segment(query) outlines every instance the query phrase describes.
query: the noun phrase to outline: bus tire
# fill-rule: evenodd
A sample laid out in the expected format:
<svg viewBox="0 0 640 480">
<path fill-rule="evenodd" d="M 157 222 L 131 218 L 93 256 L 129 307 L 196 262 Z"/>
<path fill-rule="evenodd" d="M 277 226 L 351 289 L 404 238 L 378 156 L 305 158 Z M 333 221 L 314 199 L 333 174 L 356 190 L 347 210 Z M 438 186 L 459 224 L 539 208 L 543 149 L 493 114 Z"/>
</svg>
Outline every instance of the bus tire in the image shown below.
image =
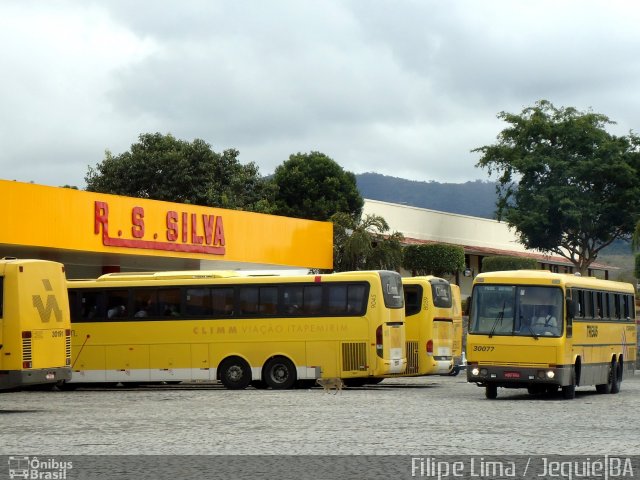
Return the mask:
<svg viewBox="0 0 640 480">
<path fill-rule="evenodd" d="M 276 356 L 267 361 L 263 370 L 263 378 L 267 385 L 273 389 L 290 389 L 295 385 L 297 378 L 297 374 L 295 366 L 288 358 L 280 356 Z"/>
<path fill-rule="evenodd" d="M 621 388 L 621 384 L 623 375 L 623 364 L 622 359 L 618 359 L 620 360 L 613 365 L 612 366 L 612 379 L 611 384 L 610 393 L 615 394 L 619 393 Z"/>
<path fill-rule="evenodd" d="M 562 386 L 562 394 L 564 399 L 569 400 L 576 398 L 575 397 L 575 390 L 576 386 L 575 383 L 571 383 L 573 384 Z"/>
<path fill-rule="evenodd" d="M 486 385 L 485 390 L 485 395 L 487 399 L 496 399 L 497 397 L 497 386 L 495 385 Z"/>
<path fill-rule="evenodd" d="M 600 384 L 596 385 L 596 391 L 600 394 L 607 394 L 612 393 L 613 387 L 614 382 L 615 384 L 615 377 L 617 376 L 616 369 L 616 364 L 615 359 L 611 361 L 608 369 L 607 378 L 607 384 Z"/>
<path fill-rule="evenodd" d="M 245 360 L 239 357 L 229 357 L 221 363 L 218 369 L 218 375 L 221 382 L 227 389 L 238 390 L 247 388 L 251 382 L 251 368 Z"/>
</svg>

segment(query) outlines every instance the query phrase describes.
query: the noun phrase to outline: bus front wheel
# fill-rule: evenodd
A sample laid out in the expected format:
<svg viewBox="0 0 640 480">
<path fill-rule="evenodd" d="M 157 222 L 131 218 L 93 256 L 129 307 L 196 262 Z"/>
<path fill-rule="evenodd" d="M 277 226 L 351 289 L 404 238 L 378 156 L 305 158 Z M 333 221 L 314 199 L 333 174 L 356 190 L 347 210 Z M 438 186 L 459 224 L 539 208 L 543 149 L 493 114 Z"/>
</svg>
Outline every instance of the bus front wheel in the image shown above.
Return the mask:
<svg viewBox="0 0 640 480">
<path fill-rule="evenodd" d="M 486 385 L 485 390 L 485 395 L 487 399 L 496 399 L 497 397 L 497 386 L 495 385 Z"/>
<path fill-rule="evenodd" d="M 289 389 L 293 387 L 297 379 L 296 369 L 293 363 L 288 359 L 284 357 L 275 357 L 266 362 L 263 372 L 263 378 L 267 385 L 273 389 Z"/>
<path fill-rule="evenodd" d="M 246 388 L 251 382 L 251 369 L 247 362 L 241 358 L 237 357 L 233 357 L 226 359 L 220 364 L 219 371 L 219 378 L 222 384 L 228 389 L 238 390 Z"/>
</svg>

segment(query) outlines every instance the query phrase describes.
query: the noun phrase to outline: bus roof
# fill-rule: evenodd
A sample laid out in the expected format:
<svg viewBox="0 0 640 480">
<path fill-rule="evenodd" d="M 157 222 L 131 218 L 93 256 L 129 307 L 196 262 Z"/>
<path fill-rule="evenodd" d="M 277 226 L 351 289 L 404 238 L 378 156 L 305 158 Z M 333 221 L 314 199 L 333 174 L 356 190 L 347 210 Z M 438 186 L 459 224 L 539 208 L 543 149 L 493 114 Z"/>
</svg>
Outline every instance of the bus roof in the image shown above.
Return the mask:
<svg viewBox="0 0 640 480">
<path fill-rule="evenodd" d="M 552 285 L 562 285 L 566 288 L 578 287 L 587 288 L 609 290 L 619 290 L 631 293 L 635 292 L 633 285 L 623 282 L 599 279 L 595 277 L 588 277 L 567 273 L 555 273 L 548 270 L 513 270 L 509 271 L 497 271 L 478 274 L 474 280 L 474 284 L 479 283 L 512 283 L 523 284 L 530 283 L 543 285 L 547 284 Z"/>
</svg>

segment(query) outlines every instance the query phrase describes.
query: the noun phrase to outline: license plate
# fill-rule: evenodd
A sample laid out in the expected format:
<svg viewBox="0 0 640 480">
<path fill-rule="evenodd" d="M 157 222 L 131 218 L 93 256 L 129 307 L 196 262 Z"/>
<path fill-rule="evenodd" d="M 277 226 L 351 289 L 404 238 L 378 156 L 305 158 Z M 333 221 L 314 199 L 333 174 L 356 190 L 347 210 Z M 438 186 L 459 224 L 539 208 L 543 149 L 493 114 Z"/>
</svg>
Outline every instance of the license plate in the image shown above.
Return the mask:
<svg viewBox="0 0 640 480">
<path fill-rule="evenodd" d="M 506 371 L 508 372 L 504 372 L 504 378 L 520 378 L 520 372 L 518 372 Z"/>
</svg>

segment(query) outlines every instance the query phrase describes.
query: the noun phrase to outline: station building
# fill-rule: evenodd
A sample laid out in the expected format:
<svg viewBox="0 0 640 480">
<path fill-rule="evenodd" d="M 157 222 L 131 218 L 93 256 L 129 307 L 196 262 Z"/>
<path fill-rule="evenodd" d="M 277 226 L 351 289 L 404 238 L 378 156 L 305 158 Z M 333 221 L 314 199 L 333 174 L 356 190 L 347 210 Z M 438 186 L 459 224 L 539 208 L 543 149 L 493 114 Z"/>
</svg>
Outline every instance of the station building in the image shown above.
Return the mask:
<svg viewBox="0 0 640 480">
<path fill-rule="evenodd" d="M 459 272 L 448 279 L 460 286 L 461 292 L 464 297 L 470 294 L 474 275 L 482 272 L 482 259 L 488 256 L 511 256 L 533 258 L 539 263 L 539 268 L 561 273 L 573 273 L 574 269 L 573 264 L 563 257 L 535 252 L 527 249 L 519 242 L 515 233 L 506 223 L 490 219 L 443 212 L 374 200 L 365 200 L 363 215 L 379 215 L 387 221 L 391 232 L 400 232 L 405 237 L 404 244 L 440 243 L 460 246 L 464 247 L 466 268 L 464 272 Z M 608 279 L 611 268 L 603 264 L 594 262 L 589 270 L 588 274 Z M 405 277 L 411 272 L 402 272 Z"/>
<path fill-rule="evenodd" d="M 190 205 L 96 193 L 71 189 L 0 180 L 0 257 L 36 258 L 59 261 L 65 265 L 68 278 L 95 278 L 104 273 L 134 271 L 191 270 L 296 270 L 312 268 L 331 269 L 333 259 L 333 230 L 331 222 L 321 222 L 248 212 Z"/>
</svg>

